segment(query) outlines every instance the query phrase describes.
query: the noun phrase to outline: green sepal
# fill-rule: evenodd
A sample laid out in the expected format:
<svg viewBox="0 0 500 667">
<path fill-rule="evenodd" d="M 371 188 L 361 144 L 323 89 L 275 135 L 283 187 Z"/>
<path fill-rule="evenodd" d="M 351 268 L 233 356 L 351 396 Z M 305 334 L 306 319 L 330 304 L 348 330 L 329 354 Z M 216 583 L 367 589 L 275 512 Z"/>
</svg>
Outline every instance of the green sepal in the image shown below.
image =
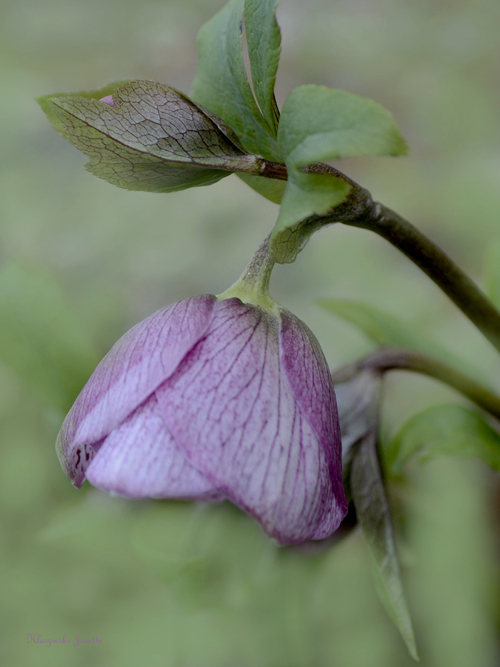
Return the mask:
<svg viewBox="0 0 500 667">
<path fill-rule="evenodd" d="M 422 461 L 441 456 L 478 457 L 495 470 L 500 470 L 500 434 L 478 413 L 459 405 L 448 404 L 429 407 L 413 416 L 404 423 L 384 451 L 384 459 L 389 472 L 394 475 L 400 474 L 402 467 L 409 459 L 416 457 Z"/>
<path fill-rule="evenodd" d="M 122 188 L 156 192 L 168 192 L 216 182 L 233 171 L 258 171 L 257 158 L 247 154 L 233 141 L 230 128 L 211 112 L 207 112 L 181 93 L 168 86 L 148 81 L 119 82 L 85 95 L 46 96 L 39 101 L 55 128 L 73 144 L 91 158 L 86 167 L 92 173 Z M 111 94 L 113 98 L 114 107 L 100 99 Z"/>
</svg>

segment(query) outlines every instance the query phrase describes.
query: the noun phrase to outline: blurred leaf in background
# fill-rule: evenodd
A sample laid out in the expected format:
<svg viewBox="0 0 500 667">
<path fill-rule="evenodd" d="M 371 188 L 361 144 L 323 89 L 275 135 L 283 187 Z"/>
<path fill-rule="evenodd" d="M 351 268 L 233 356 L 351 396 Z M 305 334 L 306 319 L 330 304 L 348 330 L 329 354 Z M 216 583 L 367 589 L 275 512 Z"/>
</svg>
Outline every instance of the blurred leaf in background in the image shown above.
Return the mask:
<svg viewBox="0 0 500 667">
<path fill-rule="evenodd" d="M 98 356 L 86 334 L 83 327 L 66 303 L 57 283 L 46 273 L 18 263 L 11 263 L 0 271 L 0 360 L 14 371 L 44 404 L 58 409 L 63 413 L 67 411 L 97 364 Z"/>
</svg>

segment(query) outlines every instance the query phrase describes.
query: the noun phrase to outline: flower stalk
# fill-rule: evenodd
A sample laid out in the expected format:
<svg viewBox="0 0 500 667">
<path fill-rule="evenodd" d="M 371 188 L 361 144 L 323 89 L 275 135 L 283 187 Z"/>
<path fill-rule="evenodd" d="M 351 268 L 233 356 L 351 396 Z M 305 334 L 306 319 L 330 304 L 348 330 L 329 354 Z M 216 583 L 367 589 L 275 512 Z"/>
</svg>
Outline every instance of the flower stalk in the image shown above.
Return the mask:
<svg viewBox="0 0 500 667">
<path fill-rule="evenodd" d="M 267 310 L 274 312 L 278 310 L 279 306 L 271 296 L 269 292 L 269 287 L 271 275 L 275 262 L 269 251 L 269 242 L 270 234 L 263 241 L 255 253 L 245 269 L 237 281 L 221 294 L 217 295 L 218 300 L 222 300 L 237 297 L 244 303 L 250 303 L 261 307 Z"/>
<path fill-rule="evenodd" d="M 408 221 L 394 211 L 380 203 L 374 202 L 370 193 L 340 171 L 325 164 L 316 164 L 303 169 L 309 173 L 327 173 L 337 178 L 343 178 L 351 189 L 347 197 L 340 205 L 323 217 L 317 216 L 306 222 L 314 224 L 315 229 L 337 222 L 372 231 L 389 242 L 404 254 L 426 274 L 452 301 L 493 345 L 500 353 L 500 312 L 476 284 L 443 250 Z"/>
<path fill-rule="evenodd" d="M 449 365 L 441 361 L 411 350 L 394 348 L 383 348 L 353 363 L 345 365 L 333 371 L 332 376 L 334 384 L 339 384 L 350 380 L 364 370 L 370 371 L 380 375 L 392 370 L 399 370 L 415 372 L 431 377 L 449 386 L 465 396 L 480 408 L 500 421 L 500 398 L 485 386 Z"/>
<path fill-rule="evenodd" d="M 398 214 L 382 204 L 372 202 L 360 217 L 347 223 L 353 226 L 371 230 L 388 241 L 402 252 L 436 283 L 441 289 L 474 324 L 500 353 L 500 311 L 496 308 L 482 291 L 469 277 L 446 253 L 409 222 Z"/>
</svg>

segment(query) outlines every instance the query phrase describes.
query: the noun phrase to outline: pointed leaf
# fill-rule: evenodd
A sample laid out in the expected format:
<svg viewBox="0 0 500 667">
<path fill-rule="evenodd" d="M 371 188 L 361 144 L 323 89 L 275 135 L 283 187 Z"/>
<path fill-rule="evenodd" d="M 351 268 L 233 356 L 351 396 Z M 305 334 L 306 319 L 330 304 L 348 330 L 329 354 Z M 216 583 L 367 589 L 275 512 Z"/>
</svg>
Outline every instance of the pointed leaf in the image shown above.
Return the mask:
<svg viewBox="0 0 500 667">
<path fill-rule="evenodd" d="M 353 459 L 350 479 L 352 495 L 357 515 L 370 557 L 375 585 L 380 598 L 391 618 L 397 627 L 412 657 L 418 661 L 418 657 L 412 623 L 404 592 L 388 502 L 386 496 L 378 459 L 376 443 L 377 434 L 376 429 L 372 429 L 360 445 Z"/>
<path fill-rule="evenodd" d="M 424 460 L 439 456 L 479 457 L 495 470 L 500 470 L 500 433 L 490 426 L 480 414 L 459 405 L 435 405 L 418 413 L 405 422 L 390 443 L 385 452 L 387 465 L 392 474 L 399 474 L 403 465 L 414 456 Z"/>
<path fill-rule="evenodd" d="M 72 143 L 91 158 L 86 168 L 99 177 L 125 189 L 166 192 L 214 182 L 239 169 L 246 171 L 255 171 L 256 158 L 244 153 L 228 136 L 230 131 L 221 120 L 203 110 L 181 93 L 170 87 L 150 81 L 133 81 L 112 88 L 112 95 L 105 95 L 111 87 L 92 92 L 90 96 L 69 95 L 63 96 L 47 96 L 39 100 L 54 126 Z M 95 94 L 102 94 L 102 98 L 96 99 Z"/>
<path fill-rule="evenodd" d="M 39 97 L 35 99 L 41 107 L 53 127 L 65 137 L 65 128 L 58 115 L 55 114 L 51 103 L 52 98 L 77 97 L 83 97 L 89 99 L 101 100 L 104 97 L 112 96 L 115 90 L 132 81 L 128 80 L 123 80 L 111 83 L 99 89 L 87 91 L 80 91 L 76 93 L 56 93 Z"/>
<path fill-rule="evenodd" d="M 280 154 L 277 142 L 273 136 L 273 129 L 263 117 L 254 99 L 245 71 L 242 48 L 242 28 L 244 0 L 230 0 L 216 15 L 201 28 L 198 38 L 199 61 L 195 80 L 191 90 L 191 97 L 221 117 L 236 133 L 245 149 L 250 152 L 261 155 L 270 160 L 280 160 Z"/>
<path fill-rule="evenodd" d="M 95 366 L 98 358 L 81 325 L 67 306 L 58 286 L 49 275 L 30 267 L 11 263 L 0 272 L 0 361 L 13 370 L 32 392 L 47 404 L 63 411 L 68 409 Z"/>
<path fill-rule="evenodd" d="M 281 33 L 275 17 L 275 10 L 280 0 L 245 0 L 245 24 L 251 70 L 253 85 L 258 103 L 273 135 L 276 136 L 279 118 L 279 113 L 274 94 L 274 88 L 281 47 Z"/>
</svg>

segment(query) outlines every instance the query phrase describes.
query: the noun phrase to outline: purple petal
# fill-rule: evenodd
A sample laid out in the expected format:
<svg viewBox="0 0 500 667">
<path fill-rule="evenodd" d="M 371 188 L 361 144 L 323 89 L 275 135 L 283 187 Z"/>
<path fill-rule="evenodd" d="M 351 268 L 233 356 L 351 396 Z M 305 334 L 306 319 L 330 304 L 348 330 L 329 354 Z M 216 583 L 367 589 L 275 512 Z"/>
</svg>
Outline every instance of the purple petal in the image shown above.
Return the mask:
<svg viewBox="0 0 500 667">
<path fill-rule="evenodd" d="M 336 528 L 344 513 L 332 489 L 331 454 L 299 404 L 291 388 L 281 359 L 279 318 L 251 305 L 242 304 L 237 298 L 217 302 L 208 334 L 186 357 L 175 373 L 155 392 L 172 435 L 193 466 L 202 472 L 229 498 L 259 520 L 265 531 L 282 543 L 294 543 L 315 538 L 325 522 L 325 516 L 336 517 Z"/>
<path fill-rule="evenodd" d="M 173 373 L 184 357 L 205 333 L 209 325 L 216 300 L 214 296 L 204 295 L 175 303 L 164 309 L 160 310 L 131 329 L 117 342 L 97 367 L 65 419 L 58 437 L 57 449 L 61 464 L 70 480 L 78 487 L 83 483 L 86 467 L 90 461 L 92 444 L 100 441 L 119 425 L 167 378 Z M 82 447 L 86 448 L 84 458 L 81 454 Z"/>
<path fill-rule="evenodd" d="M 332 534 L 337 528 L 347 511 L 347 504 L 342 479 L 341 446 L 340 424 L 332 379 L 324 354 L 315 336 L 305 324 L 288 311 L 282 309 L 281 344 L 283 365 L 293 394 L 308 422 L 312 426 L 323 449 L 329 470 L 334 502 L 326 506 L 322 521 L 312 539 L 321 539 Z"/>
<path fill-rule="evenodd" d="M 213 500 L 225 499 L 218 492 L 216 487 L 205 477 L 190 465 L 173 440 L 158 409 L 157 401 L 154 394 L 107 437 L 86 471 L 86 476 L 91 484 L 106 491 L 134 498 L 155 497 Z"/>
</svg>

